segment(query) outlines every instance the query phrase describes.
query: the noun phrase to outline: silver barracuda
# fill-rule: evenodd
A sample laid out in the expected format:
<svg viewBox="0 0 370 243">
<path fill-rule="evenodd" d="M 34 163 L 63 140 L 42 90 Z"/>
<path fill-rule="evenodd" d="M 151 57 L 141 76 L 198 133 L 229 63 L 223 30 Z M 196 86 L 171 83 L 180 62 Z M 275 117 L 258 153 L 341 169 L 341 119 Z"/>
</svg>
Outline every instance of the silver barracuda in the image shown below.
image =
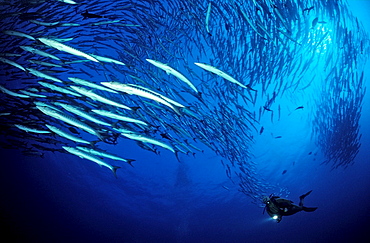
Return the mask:
<svg viewBox="0 0 370 243">
<path fill-rule="evenodd" d="M 102 116 L 108 117 L 112 119 L 115 119 L 127 122 L 130 122 L 139 124 L 147 126 L 148 124 L 142 121 L 132 118 L 121 115 L 105 110 L 98 110 L 95 109 L 91 110 L 91 111 L 96 113 Z"/>
<path fill-rule="evenodd" d="M 221 77 L 244 88 L 248 88 L 248 87 L 242 84 L 229 75 L 222 71 L 210 65 L 201 63 L 193 63 L 200 67 Z"/>
<path fill-rule="evenodd" d="M 50 67 L 64 67 L 61 65 L 52 63 L 36 60 L 31 59 L 27 61 L 29 61 L 29 62 L 40 65 Z"/>
<path fill-rule="evenodd" d="M 2 91 L 2 92 L 11 96 L 22 98 L 31 98 L 31 96 L 22 94 L 19 94 L 9 90 L 4 87 L 0 85 L 0 91 Z"/>
<path fill-rule="evenodd" d="M 32 128 L 19 124 L 14 124 L 14 126 L 21 130 L 28 132 L 40 134 L 46 134 L 51 133 L 50 131 L 40 130 Z"/>
<path fill-rule="evenodd" d="M 121 83 L 117 82 L 101 82 L 101 84 L 112 89 L 126 93 L 131 95 L 135 95 L 150 99 L 162 104 L 170 108 L 176 112 L 177 114 L 181 115 L 181 114 L 177 108 L 175 107 L 170 103 L 164 99 L 163 99 L 157 95 L 153 94 L 153 93 L 146 90 L 141 89 L 136 86 L 136 87 Z"/>
<path fill-rule="evenodd" d="M 57 57 L 56 56 L 43 51 L 37 49 L 29 46 L 20 46 L 20 48 L 24 50 L 32 53 L 35 54 L 46 57 L 56 60 L 61 61 L 61 59 Z"/>
<path fill-rule="evenodd" d="M 50 89 L 61 93 L 68 94 L 78 97 L 82 97 L 81 95 L 68 89 L 58 86 L 56 86 L 56 85 L 44 82 L 38 81 L 39 84 L 45 87 Z"/>
<path fill-rule="evenodd" d="M 211 2 L 209 2 L 207 10 L 205 23 L 206 29 L 207 32 L 210 33 L 209 26 L 209 22 L 211 11 Z"/>
<path fill-rule="evenodd" d="M 13 66 L 18 68 L 22 70 L 22 71 L 26 71 L 26 69 L 19 64 L 15 62 L 5 58 L 1 57 L 0 56 L 0 61 L 4 63 L 6 63 Z"/>
<path fill-rule="evenodd" d="M 100 56 L 93 54 L 88 54 L 91 56 L 95 58 L 99 61 L 108 63 L 112 63 L 120 65 L 125 65 L 125 63 L 119 61 L 111 58 Z"/>
<path fill-rule="evenodd" d="M 120 133 L 124 136 L 130 139 L 146 143 L 148 143 L 156 145 L 162 147 L 171 151 L 174 153 L 175 153 L 175 150 L 169 145 L 156 139 L 145 136 L 142 135 L 137 133 L 132 133 L 129 132 L 125 133 Z"/>
<path fill-rule="evenodd" d="M 185 106 L 165 96 L 149 89 L 142 86 L 137 85 L 133 84 L 126 84 L 133 87 L 138 87 L 136 88 L 142 89 L 154 94 L 155 95 L 156 95 L 170 103 L 178 107 L 182 108 L 186 107 Z"/>
<path fill-rule="evenodd" d="M 48 129 L 60 136 L 72 141 L 85 144 L 90 144 L 92 143 L 83 139 L 68 133 L 54 126 L 47 124 L 44 125 L 48 127 Z"/>
<path fill-rule="evenodd" d="M 96 101 L 117 107 L 125 109 L 131 110 L 131 108 L 127 106 L 117 102 L 111 100 L 95 93 L 91 90 L 88 90 L 84 88 L 75 86 L 70 86 L 71 88 L 79 93 L 88 97 Z"/>
<path fill-rule="evenodd" d="M 116 174 L 117 169 L 121 168 L 117 166 L 113 166 L 105 162 L 99 158 L 91 154 L 85 152 L 81 150 L 71 147 L 63 146 L 61 147 L 70 153 L 82 158 L 89 160 L 98 164 L 98 165 L 106 167 L 110 169 L 113 173 L 115 177 L 117 177 Z"/>
<path fill-rule="evenodd" d="M 33 40 L 37 40 L 35 38 L 30 35 L 26 34 L 22 32 L 11 30 L 7 30 L 3 31 L 3 33 L 14 36 L 23 37 Z"/>
<path fill-rule="evenodd" d="M 38 38 L 39 41 L 46 45 L 64 52 L 66 52 L 73 55 L 83 57 L 87 59 L 95 62 L 99 62 L 97 59 L 87 54 L 72 47 L 66 45 L 54 40 L 45 38 Z"/>
<path fill-rule="evenodd" d="M 109 89 L 105 87 L 88 81 L 83 79 L 72 77 L 68 77 L 69 80 L 77 84 L 85 86 L 96 89 L 113 93 L 119 93 L 111 89 Z"/>
<path fill-rule="evenodd" d="M 50 108 L 42 106 L 36 106 L 37 110 L 38 109 L 45 114 L 59 120 L 64 121 L 64 122 L 76 127 L 77 127 L 89 133 L 98 137 L 99 137 L 99 139 L 103 140 L 102 136 L 94 129 L 88 125 L 82 122 L 81 122 L 75 118 L 66 114 L 62 113 Z"/>
<path fill-rule="evenodd" d="M 198 93 L 198 91 L 194 85 L 182 74 L 176 70 L 169 66 L 165 64 L 155 60 L 147 59 L 146 59 L 148 62 L 159 68 L 163 70 L 168 74 L 171 74 L 178 78 L 185 83 L 192 89 L 196 92 Z"/>
<path fill-rule="evenodd" d="M 107 123 L 96 118 L 92 116 L 86 112 L 71 105 L 58 102 L 53 103 L 62 107 L 66 110 L 77 115 L 82 117 L 95 123 L 107 126 L 111 126 L 111 124 Z"/>
<path fill-rule="evenodd" d="M 133 159 L 129 159 L 123 158 L 113 154 L 108 153 L 103 151 L 99 151 L 94 149 L 78 146 L 76 148 L 85 152 L 102 157 L 103 157 L 115 160 L 123 161 L 131 165 L 132 166 L 131 162 L 136 161 Z"/>
<path fill-rule="evenodd" d="M 38 77 L 54 81 L 59 83 L 63 83 L 63 81 L 59 79 L 44 73 L 35 69 L 31 68 L 27 68 L 28 71 L 32 74 Z"/>
<path fill-rule="evenodd" d="M 33 93 L 26 90 L 19 90 L 19 92 L 24 93 L 22 94 L 28 95 L 32 97 L 44 98 L 48 98 L 47 97 L 46 95 L 42 95 Z"/>
</svg>

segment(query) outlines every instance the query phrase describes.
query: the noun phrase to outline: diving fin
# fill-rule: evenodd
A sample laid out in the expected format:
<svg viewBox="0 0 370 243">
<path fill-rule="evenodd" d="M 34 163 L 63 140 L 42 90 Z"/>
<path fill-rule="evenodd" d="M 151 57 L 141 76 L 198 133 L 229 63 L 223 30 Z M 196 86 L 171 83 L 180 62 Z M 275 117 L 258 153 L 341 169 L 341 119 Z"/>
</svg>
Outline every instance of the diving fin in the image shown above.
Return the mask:
<svg viewBox="0 0 370 243">
<path fill-rule="evenodd" d="M 313 191 L 311 190 L 305 194 L 302 195 L 298 198 L 303 199 L 307 196 Z"/>
<path fill-rule="evenodd" d="M 313 212 L 319 207 L 306 207 L 304 206 L 302 207 L 303 211 L 308 212 Z"/>
</svg>

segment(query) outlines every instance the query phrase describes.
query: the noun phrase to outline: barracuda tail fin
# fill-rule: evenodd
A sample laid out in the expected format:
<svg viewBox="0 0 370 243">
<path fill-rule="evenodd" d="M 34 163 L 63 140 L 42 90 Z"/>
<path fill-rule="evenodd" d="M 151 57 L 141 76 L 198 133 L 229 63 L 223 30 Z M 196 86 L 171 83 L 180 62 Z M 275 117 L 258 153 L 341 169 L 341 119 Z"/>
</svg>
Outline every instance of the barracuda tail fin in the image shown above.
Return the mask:
<svg viewBox="0 0 370 243">
<path fill-rule="evenodd" d="M 128 164 L 133 167 L 134 167 L 132 164 L 133 161 L 137 161 L 134 159 L 126 159 Z"/>
<path fill-rule="evenodd" d="M 117 177 L 116 173 L 117 169 L 122 168 L 118 166 L 113 166 L 112 171 L 116 179 Z"/>
</svg>

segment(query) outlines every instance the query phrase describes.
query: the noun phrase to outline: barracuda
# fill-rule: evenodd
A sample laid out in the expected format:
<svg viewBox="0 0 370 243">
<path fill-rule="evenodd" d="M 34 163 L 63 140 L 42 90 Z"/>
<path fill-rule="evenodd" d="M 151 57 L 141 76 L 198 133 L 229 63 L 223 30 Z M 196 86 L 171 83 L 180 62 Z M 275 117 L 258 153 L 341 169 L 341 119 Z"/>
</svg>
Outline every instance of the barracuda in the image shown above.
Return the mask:
<svg viewBox="0 0 370 243">
<path fill-rule="evenodd" d="M 147 126 L 148 124 L 142 121 L 128 117 L 116 114 L 112 112 L 105 110 L 99 110 L 93 109 L 92 112 L 94 112 L 102 116 L 108 117 L 112 119 L 115 119 L 127 122 L 130 122 L 140 124 Z"/>
<path fill-rule="evenodd" d="M 154 144 L 169 150 L 175 153 L 175 151 L 171 146 L 167 144 L 152 138 L 144 136 L 140 134 L 134 133 L 130 132 L 132 133 L 127 132 L 129 133 L 120 133 L 124 136 L 130 139 L 137 140 L 135 141 L 140 141 L 146 143 Z"/>
<path fill-rule="evenodd" d="M 40 130 L 32 128 L 19 124 L 14 124 L 14 126 L 21 130 L 28 132 L 40 134 L 46 134 L 50 133 L 50 131 Z"/>
<path fill-rule="evenodd" d="M 123 161 L 131 165 L 132 167 L 132 162 L 136 160 L 132 159 L 126 159 L 113 154 L 108 153 L 103 151 L 98 151 L 94 149 L 78 146 L 76 148 L 85 152 L 102 157 L 103 157 L 115 160 Z"/>
<path fill-rule="evenodd" d="M 84 88 L 75 86 L 70 86 L 71 88 L 79 93 L 88 97 L 96 101 L 117 107 L 125 109 L 132 110 L 131 108 L 127 106 L 120 103 L 116 102 L 104 97 L 99 95 L 95 93 L 91 90 L 88 90 Z"/>
<path fill-rule="evenodd" d="M 75 155 L 81 158 L 87 159 L 98 164 L 98 165 L 106 167 L 110 169 L 113 173 L 116 178 L 117 178 L 116 171 L 121 167 L 115 166 L 113 166 L 105 162 L 99 158 L 95 156 L 72 147 L 63 146 L 61 147 L 70 153 Z"/>
<path fill-rule="evenodd" d="M 186 107 L 185 106 L 165 96 L 156 92 L 141 86 L 133 84 L 126 84 L 133 87 L 137 87 L 137 88 L 145 90 L 155 95 L 156 95 L 170 103 L 178 107 L 182 108 Z"/>
<path fill-rule="evenodd" d="M 36 106 L 37 110 L 38 109 L 46 115 L 50 116 L 54 118 L 65 122 L 71 125 L 79 128 L 91 134 L 96 136 L 101 140 L 103 140 L 102 136 L 94 129 L 88 125 L 82 122 L 81 122 L 75 118 L 66 114 L 62 113 L 50 108 L 41 106 Z"/>
<path fill-rule="evenodd" d="M 63 83 L 63 81 L 59 79 L 44 73 L 40 71 L 36 70 L 32 68 L 27 68 L 28 71 L 32 74 L 38 77 L 54 81 L 59 83 Z"/>
<path fill-rule="evenodd" d="M 200 67 L 221 77 L 244 88 L 248 88 L 248 87 L 242 84 L 229 75 L 222 71 L 210 65 L 201 63 L 193 63 Z"/>
<path fill-rule="evenodd" d="M 83 52 L 71 47 L 54 40 L 45 38 L 38 38 L 39 41 L 46 45 L 64 52 L 66 52 L 73 55 L 83 57 L 87 59 L 95 62 L 99 62 L 97 59 Z"/>
<path fill-rule="evenodd" d="M 4 87 L 0 85 L 0 91 L 2 91 L 2 92 L 11 96 L 22 98 L 31 98 L 31 96 L 27 95 L 19 94 L 9 90 Z"/>
<path fill-rule="evenodd" d="M 43 95 L 36 94 L 28 91 L 26 90 L 19 90 L 19 92 L 24 93 L 22 94 L 28 95 L 32 97 L 43 98 L 47 98 L 47 96 Z"/>
<path fill-rule="evenodd" d="M 4 63 L 6 63 L 13 66 L 18 68 L 22 70 L 22 71 L 26 71 L 26 69 L 19 64 L 15 62 L 5 58 L 1 57 L 0 56 L 0 61 Z"/>
<path fill-rule="evenodd" d="M 57 86 L 49 83 L 38 81 L 39 84 L 45 87 L 50 89 L 61 93 L 73 95 L 79 97 L 81 97 L 81 95 L 79 94 L 62 87 Z"/>
<path fill-rule="evenodd" d="M 111 124 L 107 123 L 96 118 L 92 116 L 86 112 L 75 107 L 71 105 L 66 104 L 58 102 L 53 103 L 62 107 L 66 110 L 77 115 L 93 122 L 99 124 L 107 126 L 111 126 Z"/>
<path fill-rule="evenodd" d="M 72 77 L 68 77 L 69 80 L 77 84 L 85 86 L 96 89 L 113 93 L 119 93 L 111 89 L 109 89 L 105 87 L 88 81 L 83 79 Z"/>
<path fill-rule="evenodd" d="M 45 124 L 48 128 L 49 129 L 53 132 L 59 135 L 60 136 L 72 141 L 85 144 L 90 144 L 92 143 L 81 138 L 75 136 L 71 134 L 67 133 L 56 127 L 48 124 Z"/>
<path fill-rule="evenodd" d="M 135 95 L 150 99 L 162 104 L 170 108 L 175 111 L 178 115 L 182 115 L 181 114 L 177 108 L 167 101 L 156 95 L 151 92 L 149 92 L 146 90 L 140 89 L 140 88 L 116 82 L 101 82 L 101 84 L 105 86 L 113 89 L 119 91 L 132 95 Z"/>
<path fill-rule="evenodd" d="M 148 62 L 159 68 L 163 70 L 168 74 L 171 74 L 178 78 L 185 83 L 192 89 L 196 92 L 198 93 L 198 91 L 194 85 L 182 74 L 176 70 L 169 66 L 165 64 L 155 60 L 147 59 L 146 59 Z"/>
<path fill-rule="evenodd" d="M 205 23 L 206 29 L 206 30 L 210 35 L 209 25 L 209 21 L 211 10 L 211 2 L 209 2 L 207 10 Z"/>
<path fill-rule="evenodd" d="M 102 62 L 111 63 L 113 63 L 121 65 L 125 65 L 125 63 L 123 63 L 117 60 L 110 58 L 96 55 L 92 54 L 88 54 L 91 56 Z"/>
<path fill-rule="evenodd" d="M 4 31 L 3 32 L 3 33 L 14 36 L 23 37 L 33 40 L 37 40 L 35 38 L 30 35 L 17 31 L 11 30 L 6 30 Z"/>
<path fill-rule="evenodd" d="M 29 46 L 20 46 L 20 48 L 24 50 L 32 53 L 35 54 L 46 57 L 56 60 L 61 61 L 61 59 L 57 57 L 56 56 L 40 50 L 34 48 Z"/>
</svg>

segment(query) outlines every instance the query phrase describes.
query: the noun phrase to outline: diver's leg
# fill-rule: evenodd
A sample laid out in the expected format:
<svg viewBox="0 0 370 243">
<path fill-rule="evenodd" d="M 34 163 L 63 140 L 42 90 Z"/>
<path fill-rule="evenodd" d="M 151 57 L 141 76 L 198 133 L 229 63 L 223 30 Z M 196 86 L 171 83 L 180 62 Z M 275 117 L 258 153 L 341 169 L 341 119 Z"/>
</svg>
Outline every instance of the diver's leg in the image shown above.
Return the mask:
<svg viewBox="0 0 370 243">
<path fill-rule="evenodd" d="M 303 202 L 305 197 L 309 195 L 312 191 L 312 190 L 308 192 L 307 193 L 302 195 L 298 198 L 300 198 L 299 206 L 303 206 Z"/>
</svg>

